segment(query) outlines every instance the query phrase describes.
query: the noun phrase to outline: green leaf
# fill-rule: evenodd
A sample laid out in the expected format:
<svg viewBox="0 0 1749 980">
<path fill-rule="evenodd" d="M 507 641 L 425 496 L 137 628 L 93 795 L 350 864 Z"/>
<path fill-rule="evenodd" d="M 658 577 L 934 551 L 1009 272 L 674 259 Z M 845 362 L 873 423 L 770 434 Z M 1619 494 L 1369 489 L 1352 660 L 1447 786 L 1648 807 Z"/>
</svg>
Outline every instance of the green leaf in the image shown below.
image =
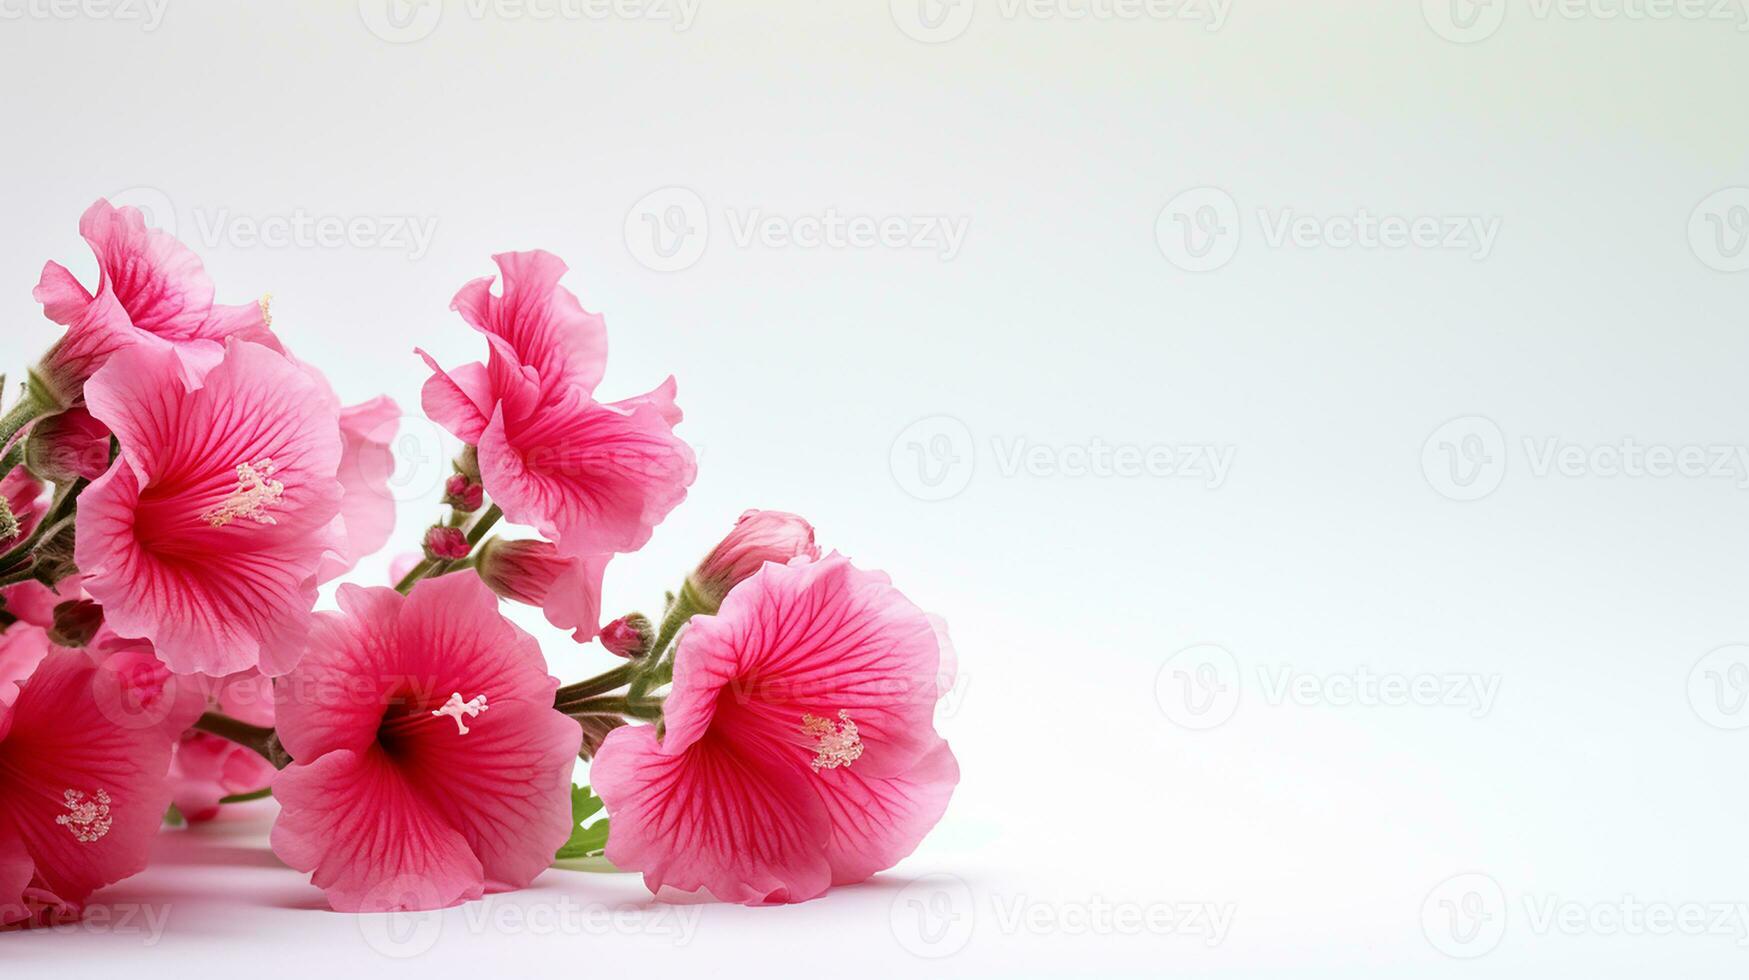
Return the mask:
<svg viewBox="0 0 1749 980">
<path fill-rule="evenodd" d="M 574 826 L 570 838 L 557 852 L 555 860 L 568 860 L 600 856 L 604 851 L 609 831 L 609 820 L 604 817 L 591 824 L 587 822 L 604 808 L 604 802 L 598 797 L 594 796 L 589 787 L 573 785 L 572 804 Z"/>
</svg>

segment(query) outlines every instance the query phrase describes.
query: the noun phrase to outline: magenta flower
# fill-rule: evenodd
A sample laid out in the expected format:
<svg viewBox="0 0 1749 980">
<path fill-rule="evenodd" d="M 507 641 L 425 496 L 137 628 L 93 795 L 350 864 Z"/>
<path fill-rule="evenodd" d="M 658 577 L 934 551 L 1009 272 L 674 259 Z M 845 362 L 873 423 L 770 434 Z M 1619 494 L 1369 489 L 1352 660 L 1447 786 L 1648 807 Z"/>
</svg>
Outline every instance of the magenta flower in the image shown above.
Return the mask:
<svg viewBox="0 0 1749 980">
<path fill-rule="evenodd" d="M 180 381 L 172 355 L 139 347 L 117 354 L 86 385 L 90 412 L 117 434 L 122 456 L 79 498 L 75 555 L 88 593 L 103 605 L 108 625 L 121 636 L 149 639 L 172 670 L 220 676 L 255 666 L 272 675 L 289 670 L 300 652 L 316 596 L 316 574 L 327 553 L 341 551 L 335 528 L 343 488 L 336 476 L 343 450 L 336 410 L 316 381 L 296 364 L 261 345 L 232 341 L 197 389 Z"/>
<path fill-rule="evenodd" d="M 342 585 L 337 596 L 342 611 L 318 614 L 304 661 L 276 683 L 278 732 L 295 762 L 277 776 L 272 789 L 283 807 L 272 833 L 272 849 L 290 866 L 310 873 L 337 911 L 439 908 L 526 885 L 545 868 L 571 832 L 570 775 L 582 736 L 578 724 L 552 708 L 557 681 L 549 676 L 535 640 L 501 617 L 493 594 L 473 575 L 457 574 L 420 581 L 405 598 L 391 589 Z"/>
<path fill-rule="evenodd" d="M 625 727 L 609 733 L 591 770 L 591 781 L 613 819 L 606 857 L 621 869 L 642 871 L 652 892 L 666 885 L 685 891 L 707 890 L 719 900 L 749 904 L 804 901 L 835 885 L 859 881 L 907 856 L 943 813 L 958 778 L 957 762 L 932 725 L 934 704 L 944 685 L 941 646 L 931 620 L 901 595 L 882 574 L 858 570 L 835 553 L 819 561 L 766 565 L 731 592 L 717 615 L 694 617 L 681 641 L 661 739 L 652 726 Z"/>
<path fill-rule="evenodd" d="M 434 373 L 423 389 L 425 412 L 463 441 L 477 447 L 483 489 L 510 521 L 535 527 L 567 558 L 636 551 L 647 541 L 654 527 L 683 499 L 695 473 L 693 452 L 671 430 L 681 419 L 672 378 L 648 394 L 612 403 L 596 402 L 593 393 L 605 370 L 606 338 L 602 317 L 584 311 L 575 297 L 558 284 L 566 265 L 550 253 L 535 251 L 494 256 L 505 278 L 501 297 L 491 294 L 492 276 L 475 280 L 460 289 L 451 306 L 488 339 L 489 359 L 447 372 L 421 351 Z"/>
<path fill-rule="evenodd" d="M 610 555 L 592 555 L 579 558 L 562 557 L 551 542 L 524 539 L 512 540 L 491 539 L 483 546 L 476 561 L 476 569 L 481 579 L 500 597 L 541 608 L 548 621 L 557 628 L 572 630 L 575 641 L 582 643 L 594 638 L 599 629 L 602 582 Z"/>
<path fill-rule="evenodd" d="M 199 258 L 168 233 L 147 227 L 137 208 L 115 208 L 100 198 L 81 217 L 79 229 L 96 257 L 101 279 L 95 292 L 88 292 L 66 268 L 53 261 L 46 263 L 34 294 L 49 318 L 68 327 L 67 333 L 40 365 L 39 376 L 49 389 L 48 394 L 64 408 L 78 404 L 82 383 L 115 351 L 136 345 L 176 352 L 192 379 L 222 356 L 224 339 L 234 336 L 255 339 L 268 329 L 263 303 L 224 306 L 213 303 L 215 290 Z"/>
<path fill-rule="evenodd" d="M 0 699 L 0 927 L 38 924 L 76 917 L 93 890 L 132 875 L 145 867 L 150 844 L 170 800 L 165 775 L 170 753 L 170 739 L 155 727 L 131 728 L 104 709 L 105 699 L 116 698 L 117 675 L 100 669 L 82 652 L 51 649 L 39 629 L 19 624 L 8 630 L 6 636 L 21 631 L 43 654 L 10 709 Z"/>
<path fill-rule="evenodd" d="M 785 564 L 797 557 L 817 559 L 821 553 L 814 539 L 814 528 L 804 519 L 789 512 L 754 510 L 746 510 L 729 533 L 704 559 L 689 578 L 697 598 L 705 604 L 707 612 L 714 611 L 735 585 L 756 573 L 767 562 Z"/>
</svg>

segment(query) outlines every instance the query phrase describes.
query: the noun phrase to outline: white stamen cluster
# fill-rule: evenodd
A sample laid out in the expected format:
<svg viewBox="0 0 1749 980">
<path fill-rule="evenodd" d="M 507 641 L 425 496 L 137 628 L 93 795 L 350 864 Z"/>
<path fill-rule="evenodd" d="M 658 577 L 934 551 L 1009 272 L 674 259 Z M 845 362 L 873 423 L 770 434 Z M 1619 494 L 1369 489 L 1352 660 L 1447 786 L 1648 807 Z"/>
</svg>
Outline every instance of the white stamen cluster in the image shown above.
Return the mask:
<svg viewBox="0 0 1749 980">
<path fill-rule="evenodd" d="M 864 749 L 857 727 L 845 710 L 839 710 L 838 716 L 842 724 L 836 726 L 831 720 L 807 714 L 803 715 L 801 729 L 804 735 L 816 739 L 816 756 L 810 764 L 814 772 L 849 765 L 861 756 Z"/>
<path fill-rule="evenodd" d="M 265 511 L 280 500 L 285 490 L 284 483 L 270 478 L 276 469 L 272 459 L 264 459 L 252 464 L 245 462 L 237 466 L 238 486 L 220 504 L 200 515 L 212 527 L 223 527 L 239 517 L 261 525 L 273 525 L 277 522 Z"/>
<path fill-rule="evenodd" d="M 465 702 L 459 692 L 451 695 L 448 701 L 440 708 L 431 712 L 433 716 L 454 718 L 458 728 L 458 734 L 466 736 L 471 730 L 464 721 L 464 716 L 469 718 L 477 717 L 488 709 L 486 696 L 481 695 Z"/>
<path fill-rule="evenodd" d="M 56 817 L 55 823 L 68 827 L 79 842 L 88 843 L 97 842 L 109 833 L 113 821 L 110 813 L 111 797 L 101 788 L 96 791 L 95 799 L 87 799 L 86 794 L 78 790 L 68 789 L 64 791 L 63 804 L 70 812 Z"/>
</svg>

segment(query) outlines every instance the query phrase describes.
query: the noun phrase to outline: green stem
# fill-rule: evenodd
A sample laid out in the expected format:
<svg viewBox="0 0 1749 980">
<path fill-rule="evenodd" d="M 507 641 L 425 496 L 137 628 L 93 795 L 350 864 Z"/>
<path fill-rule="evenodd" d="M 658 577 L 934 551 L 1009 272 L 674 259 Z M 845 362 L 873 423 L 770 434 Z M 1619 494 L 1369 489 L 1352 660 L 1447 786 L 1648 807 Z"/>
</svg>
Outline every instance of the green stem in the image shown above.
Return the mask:
<svg viewBox="0 0 1749 980">
<path fill-rule="evenodd" d="M 631 717 L 652 722 L 662 717 L 662 706 L 659 699 L 636 699 L 620 696 L 587 699 L 574 702 L 555 710 L 574 718 L 603 715 Z"/>
<path fill-rule="evenodd" d="M 271 787 L 264 787 L 258 790 L 250 792 L 225 796 L 220 799 L 220 804 L 236 804 L 268 798 L 272 795 Z"/>
<path fill-rule="evenodd" d="M 664 675 L 671 679 L 673 655 L 671 648 L 681 631 L 693 616 L 714 611 L 698 592 L 689 575 L 666 613 L 649 653 L 639 661 L 640 671 L 630 688 L 630 697 L 641 697 L 651 689 L 665 682 Z"/>
<path fill-rule="evenodd" d="M 253 725 L 217 712 L 209 711 L 202 715 L 193 726 L 196 730 L 220 737 L 255 751 L 278 769 L 283 769 L 291 762 L 290 756 L 282 746 L 274 729 Z"/>
<path fill-rule="evenodd" d="M 0 418 L 0 447 L 4 447 L 22 429 L 40 417 L 62 409 L 40 393 L 43 387 L 34 377 L 25 383 L 23 393 L 17 403 Z M 18 451 L 20 447 L 14 447 L 14 451 L 6 453 L 0 461 L 0 477 L 16 466 L 22 459 L 22 452 Z"/>
<path fill-rule="evenodd" d="M 558 689 L 555 693 L 555 706 L 562 710 L 564 704 L 607 693 L 626 684 L 634 678 L 642 667 L 641 660 L 627 663 L 589 679 Z"/>
</svg>

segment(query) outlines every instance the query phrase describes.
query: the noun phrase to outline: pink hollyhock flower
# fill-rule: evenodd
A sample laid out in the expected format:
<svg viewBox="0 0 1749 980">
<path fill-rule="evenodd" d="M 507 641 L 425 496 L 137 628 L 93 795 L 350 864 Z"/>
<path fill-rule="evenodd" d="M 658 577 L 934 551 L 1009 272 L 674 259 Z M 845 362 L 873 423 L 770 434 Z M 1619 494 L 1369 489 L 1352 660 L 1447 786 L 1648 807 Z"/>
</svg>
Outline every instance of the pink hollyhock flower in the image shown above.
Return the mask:
<svg viewBox="0 0 1749 980">
<path fill-rule="evenodd" d="M 959 775 L 955 758 L 932 726 L 934 703 L 943 689 L 941 645 L 930 619 L 901 595 L 882 574 L 858 570 L 835 553 L 819 561 L 765 565 L 728 595 L 717 615 L 692 618 L 675 658 L 673 688 L 664 708 L 665 732 L 659 739 L 653 726 L 625 727 L 610 733 L 591 769 L 591 782 L 614 820 L 606 857 L 619 868 L 642 871 L 652 892 L 666 885 L 685 891 L 707 890 L 720 900 L 749 904 L 804 901 L 822 894 L 829 886 L 859 881 L 907 856 L 943 813 Z"/>
<path fill-rule="evenodd" d="M 342 611 L 319 613 L 309 637 L 309 650 L 297 668 L 276 682 L 278 732 L 294 762 L 275 779 L 272 790 L 283 808 L 270 838 L 276 855 L 293 867 L 308 872 L 338 911 L 443 908 L 490 892 L 524 887 L 548 865 L 571 831 L 570 774 L 582 738 L 578 724 L 552 708 L 557 681 L 548 674 L 536 642 L 497 613 L 495 596 L 474 576 L 458 574 L 420 581 L 405 598 L 391 589 L 341 585 L 337 598 Z"/>
<path fill-rule="evenodd" d="M 785 564 L 798 557 L 817 559 L 821 553 L 814 539 L 814 528 L 803 518 L 785 511 L 746 510 L 729 533 L 704 559 L 689 578 L 697 600 L 704 602 L 706 612 L 714 611 L 737 584 L 753 575 L 767 562 Z"/>
<path fill-rule="evenodd" d="M 52 261 L 46 264 L 34 293 L 49 318 L 68 327 L 67 333 L 44 360 L 37 374 L 60 407 L 78 405 L 81 385 L 116 350 L 138 345 L 175 351 L 192 379 L 220 358 L 224 339 L 235 335 L 253 339 L 268 330 L 264 303 L 227 306 L 213 304 L 214 287 L 198 257 L 168 233 L 147 227 L 137 208 L 115 208 L 100 198 L 81 216 L 80 231 L 96 257 L 101 277 L 95 294 L 86 290 L 66 268 Z"/>
<path fill-rule="evenodd" d="M 475 280 L 460 289 L 451 306 L 488 339 L 489 359 L 447 372 L 421 350 L 434 373 L 423 389 L 425 412 L 464 442 L 477 447 L 483 488 L 510 521 L 535 527 L 568 558 L 635 551 L 646 542 L 655 526 L 682 500 L 696 472 L 692 450 L 671 431 L 682 417 L 674 402 L 673 378 L 645 395 L 612 403 L 596 402 L 593 393 L 605 370 L 606 340 L 602 317 L 584 311 L 575 297 L 558 283 L 567 266 L 550 252 L 536 251 L 495 255 L 505 280 L 501 297 L 491 294 L 492 276 Z"/>
<path fill-rule="evenodd" d="M 500 597 L 541 608 L 548 621 L 557 628 L 571 630 L 577 643 L 587 642 L 597 634 L 599 627 L 602 585 L 605 568 L 612 555 L 593 555 L 576 558 L 561 557 L 555 545 L 545 541 L 491 539 L 483 547 L 476 561 L 476 569 L 481 579 Z"/>
<path fill-rule="evenodd" d="M 83 492 L 79 502 L 75 555 L 88 593 L 103 605 L 108 625 L 119 635 L 149 639 L 173 671 L 218 676 L 257 666 L 270 675 L 288 671 L 300 652 L 316 596 L 315 576 L 327 552 L 340 550 L 334 530 L 343 488 L 336 476 L 343 451 L 337 414 L 318 384 L 294 363 L 258 344 L 232 341 L 197 389 L 182 384 L 169 355 L 138 347 L 115 355 L 86 385 L 91 413 L 115 432 L 121 445 L 121 459 Z"/>
<path fill-rule="evenodd" d="M 10 709 L 0 708 L 0 926 L 41 924 L 77 916 L 93 890 L 132 875 L 145 867 L 150 846 L 170 798 L 165 775 L 170 750 L 170 739 L 156 728 L 130 728 L 102 708 L 118 680 L 80 652 L 49 649 L 46 637 L 33 627 L 15 625 L 7 634 L 24 629 L 43 654 Z"/>
</svg>

